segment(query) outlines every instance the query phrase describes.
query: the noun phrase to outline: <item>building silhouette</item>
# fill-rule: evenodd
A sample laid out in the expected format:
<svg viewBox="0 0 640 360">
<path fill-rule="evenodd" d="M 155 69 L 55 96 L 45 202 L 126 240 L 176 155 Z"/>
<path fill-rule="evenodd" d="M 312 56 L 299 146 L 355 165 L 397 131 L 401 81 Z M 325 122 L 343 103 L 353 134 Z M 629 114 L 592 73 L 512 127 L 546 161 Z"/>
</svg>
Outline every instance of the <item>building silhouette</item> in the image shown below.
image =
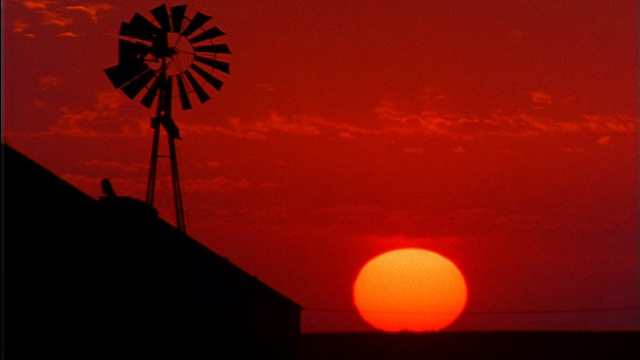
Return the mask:
<svg viewBox="0 0 640 360">
<path fill-rule="evenodd" d="M 2 348 L 7 359 L 65 358 L 70 359 L 151 359 L 250 358 L 289 358 L 294 356 L 300 335 L 300 306 L 161 219 L 152 207 L 136 199 L 116 196 L 107 183 L 103 184 L 107 194 L 96 201 L 7 145 L 3 143 L 3 268 L 2 281 L 4 324 Z"/>
</svg>

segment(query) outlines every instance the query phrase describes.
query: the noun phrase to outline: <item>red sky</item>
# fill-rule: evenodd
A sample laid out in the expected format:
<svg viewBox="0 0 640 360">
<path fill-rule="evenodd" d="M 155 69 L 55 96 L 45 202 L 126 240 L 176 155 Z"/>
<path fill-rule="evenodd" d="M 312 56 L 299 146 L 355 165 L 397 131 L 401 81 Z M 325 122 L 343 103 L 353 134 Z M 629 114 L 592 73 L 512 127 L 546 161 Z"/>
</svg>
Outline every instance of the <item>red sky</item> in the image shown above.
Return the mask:
<svg viewBox="0 0 640 360">
<path fill-rule="evenodd" d="M 302 331 L 372 331 L 355 313 L 350 290 L 360 267 L 376 254 L 401 247 L 420 247 L 439 252 L 454 261 L 465 274 L 470 292 L 466 312 L 452 328 L 468 330 L 585 329 L 620 330 L 638 328 L 638 310 L 601 310 L 638 305 L 636 141 L 636 5 L 634 1 L 535 0 L 507 1 L 198 1 L 188 2 L 187 17 L 199 10 L 214 17 L 208 26 L 216 25 L 228 34 L 223 39 L 231 49 L 231 75 L 218 76 L 226 82 L 220 93 L 208 87 L 212 100 L 187 112 L 173 111 L 184 140 L 178 143 L 188 233 L 308 309 L 303 312 Z M 4 140 L 93 197 L 100 197 L 100 178 L 110 177 L 117 194 L 144 198 L 151 144 L 150 111 L 112 87 L 103 70 L 118 61 L 117 35 L 120 25 L 138 11 L 148 18 L 157 1 L 100 2 L 4 0 L 4 6 Z M 171 221 L 168 164 L 162 163 L 157 199 L 161 212 Z M 566 310 L 600 308 L 600 312 L 498 314 L 493 312 Z"/>
</svg>

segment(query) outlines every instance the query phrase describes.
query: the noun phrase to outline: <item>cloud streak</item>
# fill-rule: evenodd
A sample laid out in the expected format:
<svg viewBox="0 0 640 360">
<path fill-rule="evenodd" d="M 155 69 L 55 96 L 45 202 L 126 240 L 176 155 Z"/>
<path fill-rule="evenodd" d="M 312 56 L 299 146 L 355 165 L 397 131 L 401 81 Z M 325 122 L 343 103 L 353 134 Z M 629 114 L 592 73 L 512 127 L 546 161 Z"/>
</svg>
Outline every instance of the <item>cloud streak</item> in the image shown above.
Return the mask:
<svg viewBox="0 0 640 360">
<path fill-rule="evenodd" d="M 98 92 L 96 104 L 91 108 L 75 110 L 63 106 L 60 110 L 62 114 L 57 123 L 49 128 L 47 132 L 36 135 L 45 136 L 60 135 L 64 136 L 79 137 L 142 137 L 148 134 L 148 119 L 137 119 L 123 118 L 120 112 L 122 105 L 122 96 L 116 90 Z"/>
<path fill-rule="evenodd" d="M 630 133 L 634 132 L 635 127 L 633 118 L 625 115 L 577 115 L 570 119 L 559 120 L 524 113 L 514 114 L 503 114 L 497 113 L 489 117 L 476 117 L 426 111 L 418 114 L 404 113 L 389 103 L 384 103 L 373 111 L 385 132 L 401 135 L 412 135 L 416 134 L 448 136 L 458 138 L 486 136 L 509 136 L 528 137 L 546 134 L 573 133 L 585 132 L 602 134 L 613 133 Z M 543 96 L 541 101 L 546 101 Z"/>
<path fill-rule="evenodd" d="M 99 12 L 105 11 L 113 9 L 111 5 L 107 3 L 99 3 L 101 4 L 83 5 L 77 5 L 69 6 L 65 7 L 66 10 L 73 11 L 79 11 L 89 15 L 91 19 L 94 23 L 98 23 L 98 16 Z"/>
<path fill-rule="evenodd" d="M 191 193 L 196 192 L 233 192 L 244 189 L 247 189 L 251 187 L 251 183 L 246 179 L 232 179 L 222 176 L 209 179 L 185 179 L 182 181 L 182 185 L 186 191 Z"/>
<path fill-rule="evenodd" d="M 47 29 L 39 29 L 39 27 L 49 28 L 54 27 L 67 29 L 76 23 L 77 18 L 74 14 L 86 14 L 95 23 L 99 22 L 101 12 L 112 10 L 113 6 L 107 3 L 101 3 L 93 4 L 87 3 L 83 4 L 62 6 L 56 1 L 19 1 L 27 11 L 24 16 L 14 22 L 12 32 L 28 37 L 36 37 L 36 33 L 45 34 L 53 33 Z M 56 32 L 54 36 L 61 37 L 73 38 L 79 36 L 77 31 L 63 31 L 61 32 Z"/>
<path fill-rule="evenodd" d="M 287 134 L 313 137 L 318 136 L 326 136 L 348 140 L 363 138 L 372 139 L 391 136 L 397 137 L 416 136 L 430 137 L 435 136 L 457 140 L 470 140 L 478 138 L 507 137 L 535 137 L 558 134 L 595 134 L 601 138 L 618 133 L 634 133 L 636 124 L 631 116 L 621 115 L 589 114 L 575 113 L 571 115 L 562 114 L 562 118 L 549 115 L 543 116 L 534 111 L 553 103 L 552 95 L 540 91 L 531 93 L 532 112 L 513 112 L 497 111 L 489 116 L 464 115 L 457 113 L 428 110 L 417 112 L 403 111 L 396 103 L 384 101 L 374 108 L 367 126 L 354 126 L 345 121 L 336 121 L 317 116 L 311 116 L 299 114 L 286 115 L 273 111 L 262 120 L 248 121 L 238 118 L 230 118 L 227 126 L 193 125 L 184 129 L 199 132 L 217 132 L 230 136 L 252 139 L 265 139 L 276 134 Z M 415 154 L 420 147 L 407 147 L 402 151 Z M 458 146 L 454 151 L 461 154 L 465 149 Z"/>
</svg>

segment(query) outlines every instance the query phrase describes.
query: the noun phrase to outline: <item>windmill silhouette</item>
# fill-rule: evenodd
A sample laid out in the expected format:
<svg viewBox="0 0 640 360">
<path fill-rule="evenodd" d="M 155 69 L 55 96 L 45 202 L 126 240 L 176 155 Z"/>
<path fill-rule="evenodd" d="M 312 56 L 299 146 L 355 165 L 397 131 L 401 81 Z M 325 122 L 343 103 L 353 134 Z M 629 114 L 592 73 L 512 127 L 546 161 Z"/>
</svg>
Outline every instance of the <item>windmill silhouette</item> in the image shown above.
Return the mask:
<svg viewBox="0 0 640 360">
<path fill-rule="evenodd" d="M 179 230 L 186 233 L 175 144 L 176 139 L 181 140 L 178 127 L 171 117 L 174 83 L 175 77 L 181 108 L 186 111 L 192 108 L 190 94 L 195 93 L 200 103 L 205 103 L 210 97 L 203 86 L 208 84 L 219 91 L 224 83 L 213 74 L 217 71 L 229 74 L 229 63 L 217 59 L 218 54 L 231 54 L 227 44 L 214 43 L 214 39 L 226 34 L 216 27 L 206 28 L 205 24 L 212 18 L 198 11 L 192 18 L 186 17 L 186 5 L 173 6 L 169 9 L 164 4 L 150 10 L 155 22 L 136 12 L 130 21 L 122 23 L 119 32 L 119 60 L 117 65 L 104 69 L 106 75 L 116 88 L 121 89 L 130 99 L 134 99 L 146 88 L 146 93 L 142 96 L 140 102 L 149 109 L 156 102 L 156 115 L 151 118 L 151 126 L 154 132 L 146 196 L 146 202 L 153 206 L 154 200 L 158 157 L 168 157 L 158 153 L 160 128 L 164 128 L 168 136 L 169 156 L 171 168 L 176 224 Z"/>
</svg>

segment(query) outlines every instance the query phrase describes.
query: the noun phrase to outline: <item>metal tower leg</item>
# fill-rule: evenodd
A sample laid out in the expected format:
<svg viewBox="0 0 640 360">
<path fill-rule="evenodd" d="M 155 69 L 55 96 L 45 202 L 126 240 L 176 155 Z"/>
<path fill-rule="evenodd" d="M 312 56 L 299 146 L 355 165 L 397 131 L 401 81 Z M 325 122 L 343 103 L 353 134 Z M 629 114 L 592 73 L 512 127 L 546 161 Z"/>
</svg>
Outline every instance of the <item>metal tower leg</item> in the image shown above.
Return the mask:
<svg viewBox="0 0 640 360">
<path fill-rule="evenodd" d="M 186 227 L 183 210 L 182 200 L 179 177 L 176 150 L 175 143 L 175 139 L 170 133 L 168 137 L 169 143 L 170 155 L 172 178 L 174 198 L 176 221 L 176 226 L 181 232 L 186 233 Z"/>
<path fill-rule="evenodd" d="M 146 203 L 153 205 L 154 201 L 154 197 L 155 189 L 157 166 L 158 155 L 159 137 L 160 129 L 159 122 L 153 125 L 154 128 L 153 143 L 152 147 L 151 160 L 150 164 L 148 180 L 146 196 Z"/>
</svg>

